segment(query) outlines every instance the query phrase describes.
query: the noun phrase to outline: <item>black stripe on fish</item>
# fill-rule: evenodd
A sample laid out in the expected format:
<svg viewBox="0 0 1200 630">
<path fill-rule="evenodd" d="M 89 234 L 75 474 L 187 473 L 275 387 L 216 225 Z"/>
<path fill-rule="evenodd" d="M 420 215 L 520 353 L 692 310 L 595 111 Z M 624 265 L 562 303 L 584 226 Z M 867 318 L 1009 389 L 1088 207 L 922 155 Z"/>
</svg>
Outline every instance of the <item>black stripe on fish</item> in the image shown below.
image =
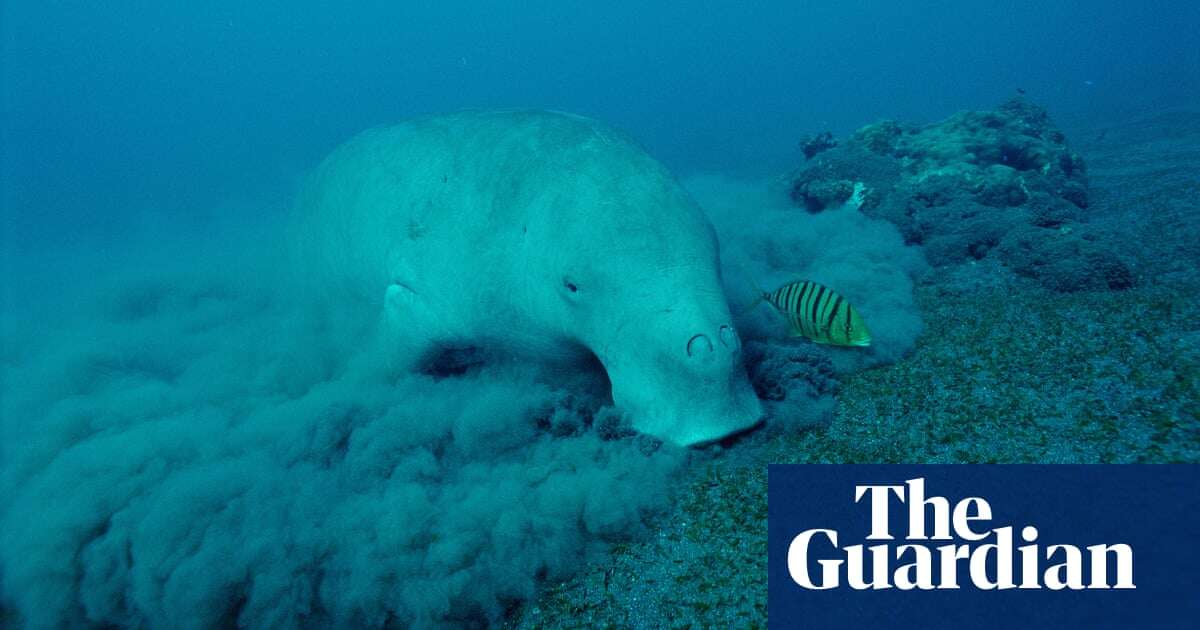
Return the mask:
<svg viewBox="0 0 1200 630">
<path fill-rule="evenodd" d="M 817 315 L 819 306 L 821 305 L 821 301 L 825 293 L 826 289 L 822 284 L 812 302 L 810 322 L 813 324 L 815 330 L 818 320 Z"/>
<path fill-rule="evenodd" d="M 806 281 L 800 283 L 801 289 L 798 294 L 795 302 L 791 305 L 790 314 L 794 327 L 799 329 L 802 334 L 807 334 L 806 328 L 803 320 L 801 307 L 807 294 L 809 294 L 811 289 L 812 283 Z"/>
<path fill-rule="evenodd" d="M 782 300 L 782 294 L 785 288 L 782 287 L 769 294 L 768 299 L 771 303 L 771 304 L 777 308 L 780 308 L 781 298 Z"/>
<path fill-rule="evenodd" d="M 812 323 L 814 328 L 820 336 L 828 340 L 828 332 L 823 325 L 823 323 L 836 295 L 831 289 L 828 288 L 816 310 L 816 318 Z"/>
<path fill-rule="evenodd" d="M 832 325 L 836 315 L 837 309 L 841 306 L 843 299 L 840 295 L 837 295 L 836 299 L 832 308 L 829 310 L 827 320 L 824 327 L 827 334 L 832 335 Z"/>
</svg>

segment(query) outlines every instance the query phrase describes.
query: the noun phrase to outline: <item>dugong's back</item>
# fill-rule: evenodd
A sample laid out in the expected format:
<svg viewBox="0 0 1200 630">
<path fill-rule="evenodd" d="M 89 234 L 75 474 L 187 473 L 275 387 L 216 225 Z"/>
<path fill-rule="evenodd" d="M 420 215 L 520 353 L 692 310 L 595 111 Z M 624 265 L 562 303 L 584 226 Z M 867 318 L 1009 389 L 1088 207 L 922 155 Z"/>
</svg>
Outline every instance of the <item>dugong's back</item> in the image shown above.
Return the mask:
<svg viewBox="0 0 1200 630">
<path fill-rule="evenodd" d="M 477 257 L 505 251 L 499 240 L 526 214 L 559 204 L 565 212 L 578 205 L 579 196 L 604 196 L 596 189 L 622 181 L 621 195 L 643 180 L 650 188 L 674 179 L 630 138 L 591 119 L 558 112 L 516 110 L 470 111 L 412 119 L 397 125 L 370 129 L 347 141 L 326 158 L 307 181 L 299 202 L 301 264 L 319 285 L 373 302 L 379 302 L 398 265 L 436 268 L 443 277 L 467 279 L 483 269 L 495 269 Z"/>
</svg>

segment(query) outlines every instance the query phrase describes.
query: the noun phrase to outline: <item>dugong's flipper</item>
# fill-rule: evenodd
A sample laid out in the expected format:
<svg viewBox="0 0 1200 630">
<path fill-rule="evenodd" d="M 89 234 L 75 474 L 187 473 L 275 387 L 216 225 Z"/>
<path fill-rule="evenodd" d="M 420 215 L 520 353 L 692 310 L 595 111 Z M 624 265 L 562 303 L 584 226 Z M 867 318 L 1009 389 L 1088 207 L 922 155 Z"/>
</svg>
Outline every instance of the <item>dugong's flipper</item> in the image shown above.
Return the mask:
<svg viewBox="0 0 1200 630">
<path fill-rule="evenodd" d="M 448 339 L 448 333 L 426 301 L 407 285 L 397 282 L 388 286 L 385 293 L 383 315 L 384 321 L 381 327 L 381 340 L 385 345 L 384 351 L 391 357 L 389 364 L 395 369 L 405 371 L 418 371 L 442 341 Z"/>
</svg>

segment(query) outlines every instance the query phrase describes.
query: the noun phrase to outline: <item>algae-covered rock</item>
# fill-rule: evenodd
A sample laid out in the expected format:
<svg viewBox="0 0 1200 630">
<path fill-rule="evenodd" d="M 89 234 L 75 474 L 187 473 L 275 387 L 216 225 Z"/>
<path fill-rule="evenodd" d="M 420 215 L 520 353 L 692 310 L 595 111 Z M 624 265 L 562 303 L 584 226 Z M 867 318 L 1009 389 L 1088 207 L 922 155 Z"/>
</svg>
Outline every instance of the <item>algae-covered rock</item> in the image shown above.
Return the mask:
<svg viewBox="0 0 1200 630">
<path fill-rule="evenodd" d="M 828 180 L 824 179 L 814 179 L 810 181 L 797 181 L 794 185 L 792 191 L 792 198 L 811 212 L 818 212 L 828 207 L 832 207 L 844 204 L 851 198 L 855 189 L 855 182 L 847 179 Z"/>
<path fill-rule="evenodd" d="M 900 164 L 895 160 L 866 150 L 859 144 L 851 142 L 822 153 L 807 163 L 806 167 L 793 174 L 791 180 L 790 195 L 795 204 L 813 213 L 844 204 L 858 192 L 860 207 L 875 207 L 883 200 L 878 190 L 890 189 L 901 174 Z"/>
<path fill-rule="evenodd" d="M 837 142 L 830 131 L 825 131 L 818 134 L 805 136 L 801 139 L 799 145 L 807 160 L 820 153 L 837 146 Z"/>
<path fill-rule="evenodd" d="M 766 401 L 781 401 L 802 392 L 806 400 L 836 394 L 839 384 L 827 352 L 812 343 L 792 343 L 780 341 L 753 341 L 746 344 L 745 353 L 748 372 L 757 395 Z"/>
<path fill-rule="evenodd" d="M 1059 291 L 1068 291 L 1105 289 L 1120 290 L 1135 285 L 1133 274 L 1120 260 L 1098 244 L 1069 231 L 1031 226 L 1023 226 L 1010 232 L 999 245 L 998 249 L 1001 260 L 1018 274 L 1038 279 L 1044 286 Z"/>
<path fill-rule="evenodd" d="M 811 343 L 790 341 L 751 341 L 745 345 L 746 365 L 755 390 L 768 411 L 767 425 L 787 430 L 826 425 L 833 412 L 834 401 L 840 385 L 828 350 Z"/>
<path fill-rule="evenodd" d="M 791 199 L 811 213 L 846 203 L 860 189 L 861 211 L 896 223 L 909 243 L 924 245 L 929 262 L 936 266 L 954 265 L 993 255 L 1007 238 L 1009 244 L 1000 260 L 1019 274 L 1034 278 L 1048 287 L 1065 291 L 1099 287 L 1122 288 L 1132 283 L 1132 275 L 1121 261 L 1093 237 L 1085 238 L 1088 197 L 1087 171 L 1083 159 L 1072 151 L 1043 108 L 1022 98 L 1015 98 L 990 111 L 962 111 L 936 123 L 920 126 L 885 120 L 862 127 L 846 141 L 816 156 L 792 175 Z"/>
<path fill-rule="evenodd" d="M 854 141 L 873 153 L 884 155 L 891 155 L 895 152 L 897 143 L 903 133 L 903 129 L 896 121 L 884 120 L 861 128 L 854 135 Z"/>
</svg>

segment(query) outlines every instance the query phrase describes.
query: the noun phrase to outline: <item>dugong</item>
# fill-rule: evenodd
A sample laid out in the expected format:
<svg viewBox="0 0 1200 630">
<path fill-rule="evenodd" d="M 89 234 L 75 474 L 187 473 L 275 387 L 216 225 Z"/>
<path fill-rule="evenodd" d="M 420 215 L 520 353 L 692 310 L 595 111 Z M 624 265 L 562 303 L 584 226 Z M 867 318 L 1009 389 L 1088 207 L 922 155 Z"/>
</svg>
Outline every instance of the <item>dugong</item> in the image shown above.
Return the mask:
<svg viewBox="0 0 1200 630">
<path fill-rule="evenodd" d="M 757 424 L 763 412 L 742 364 L 741 347 L 721 285 L 717 236 L 703 212 L 666 169 L 626 135 L 589 118 L 546 111 L 470 111 L 420 118 L 363 132 L 335 150 L 312 173 L 298 206 L 306 225 L 308 258 L 327 278 L 380 310 L 388 352 L 409 369 L 417 369 L 439 348 L 473 345 L 536 361 L 557 362 L 595 356 L 608 374 L 614 404 L 628 413 L 634 429 L 681 446 L 713 441 Z"/>
</svg>

